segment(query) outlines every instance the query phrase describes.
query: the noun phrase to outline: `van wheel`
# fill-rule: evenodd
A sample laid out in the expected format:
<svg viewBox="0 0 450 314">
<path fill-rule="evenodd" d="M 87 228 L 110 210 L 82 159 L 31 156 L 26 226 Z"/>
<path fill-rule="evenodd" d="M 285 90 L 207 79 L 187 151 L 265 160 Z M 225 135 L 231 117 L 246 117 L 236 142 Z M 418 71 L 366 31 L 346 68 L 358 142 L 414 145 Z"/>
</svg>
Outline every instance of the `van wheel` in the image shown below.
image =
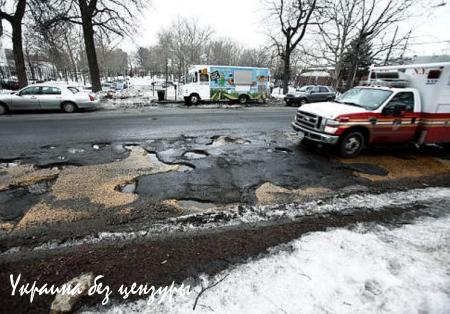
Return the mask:
<svg viewBox="0 0 450 314">
<path fill-rule="evenodd" d="M 242 104 L 246 104 L 248 102 L 248 98 L 247 95 L 242 94 L 242 95 L 239 96 L 239 103 Z"/>
<path fill-rule="evenodd" d="M 3 115 L 7 113 L 8 111 L 7 107 L 5 105 L 1 104 L 0 105 L 0 115 Z"/>
<path fill-rule="evenodd" d="M 62 111 L 66 113 L 72 113 L 76 111 L 77 110 L 77 106 L 75 104 L 68 102 L 62 104 Z"/>
<path fill-rule="evenodd" d="M 355 131 L 357 132 L 351 132 L 344 136 L 340 142 L 339 141 L 339 145 L 340 155 L 345 158 L 351 158 L 356 156 L 359 155 L 362 150 L 364 146 L 365 138 L 364 140 L 364 135 L 360 132 Z"/>
<path fill-rule="evenodd" d="M 192 105 L 197 105 L 199 103 L 200 99 L 198 95 L 194 94 L 192 94 L 191 96 L 190 94 L 189 100 L 189 104 Z"/>
</svg>

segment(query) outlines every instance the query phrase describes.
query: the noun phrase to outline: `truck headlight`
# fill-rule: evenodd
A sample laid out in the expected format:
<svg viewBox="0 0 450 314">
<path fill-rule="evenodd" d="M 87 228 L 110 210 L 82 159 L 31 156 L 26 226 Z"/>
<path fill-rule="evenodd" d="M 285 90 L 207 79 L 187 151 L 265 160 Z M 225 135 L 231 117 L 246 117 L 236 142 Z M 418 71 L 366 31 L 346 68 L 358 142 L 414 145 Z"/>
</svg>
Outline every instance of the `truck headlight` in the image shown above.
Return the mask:
<svg viewBox="0 0 450 314">
<path fill-rule="evenodd" d="M 327 126 L 331 126 L 334 127 L 339 126 L 339 122 L 335 120 L 327 119 L 326 124 Z"/>
<path fill-rule="evenodd" d="M 327 125 L 326 127 L 325 125 L 324 132 L 330 134 L 335 134 L 337 132 L 338 128 L 339 127 L 335 127 L 329 126 Z"/>
</svg>

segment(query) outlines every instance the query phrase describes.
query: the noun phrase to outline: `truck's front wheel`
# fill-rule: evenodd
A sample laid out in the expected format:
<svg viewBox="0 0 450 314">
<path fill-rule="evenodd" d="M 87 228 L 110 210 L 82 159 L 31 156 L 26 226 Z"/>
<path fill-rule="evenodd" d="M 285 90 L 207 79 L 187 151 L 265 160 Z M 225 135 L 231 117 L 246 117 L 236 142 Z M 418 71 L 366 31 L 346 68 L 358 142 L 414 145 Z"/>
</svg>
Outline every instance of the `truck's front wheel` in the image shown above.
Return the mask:
<svg viewBox="0 0 450 314">
<path fill-rule="evenodd" d="M 199 104 L 200 100 L 199 96 L 195 94 L 193 94 L 189 96 L 189 104 L 191 105 L 195 105 Z"/>
<path fill-rule="evenodd" d="M 340 155 L 345 158 L 351 158 L 357 156 L 362 150 L 364 146 L 364 142 L 365 142 L 364 136 L 361 132 L 355 131 L 356 132 L 351 132 L 347 134 L 340 140 L 339 145 Z"/>
</svg>

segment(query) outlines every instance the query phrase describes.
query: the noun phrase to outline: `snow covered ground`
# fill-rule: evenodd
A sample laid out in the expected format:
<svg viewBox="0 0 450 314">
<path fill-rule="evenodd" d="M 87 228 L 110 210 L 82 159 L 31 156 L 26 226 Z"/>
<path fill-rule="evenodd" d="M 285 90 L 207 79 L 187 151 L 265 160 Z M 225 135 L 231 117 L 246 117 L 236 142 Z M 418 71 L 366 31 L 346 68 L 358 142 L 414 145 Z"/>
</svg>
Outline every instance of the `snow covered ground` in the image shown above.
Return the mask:
<svg viewBox="0 0 450 314">
<path fill-rule="evenodd" d="M 422 218 L 410 225 L 405 225 L 399 228 L 389 228 L 379 225 L 361 225 L 352 229 L 331 229 L 325 232 L 310 233 L 286 245 L 272 249 L 269 255 L 231 268 L 212 278 L 203 276 L 200 283 L 193 288 L 190 296 L 176 297 L 170 302 L 148 304 L 146 299 L 102 310 L 111 313 L 191 313 L 197 297 L 202 288 L 211 286 L 223 279 L 219 284 L 206 290 L 198 300 L 195 313 L 397 313 L 450 313 L 450 218 L 448 214 L 439 218 Z M 427 203 L 431 210 L 435 210 L 439 207 L 445 211 L 448 210 L 448 200 L 441 202 Z"/>
<path fill-rule="evenodd" d="M 281 88 L 274 88 L 271 95 L 273 98 L 280 99 L 285 99 L 283 98 L 287 95 L 283 94 L 283 89 Z M 295 93 L 295 88 L 289 86 L 288 93 L 292 93 L 291 94 Z"/>
</svg>

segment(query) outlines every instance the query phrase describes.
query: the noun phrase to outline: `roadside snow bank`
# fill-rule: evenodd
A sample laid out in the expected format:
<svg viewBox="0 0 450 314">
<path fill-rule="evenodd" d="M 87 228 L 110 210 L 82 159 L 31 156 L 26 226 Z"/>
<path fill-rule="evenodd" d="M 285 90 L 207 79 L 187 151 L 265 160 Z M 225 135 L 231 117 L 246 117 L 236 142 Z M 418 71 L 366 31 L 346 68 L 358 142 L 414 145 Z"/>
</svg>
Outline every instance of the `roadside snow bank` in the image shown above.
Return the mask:
<svg viewBox="0 0 450 314">
<path fill-rule="evenodd" d="M 235 267 L 212 278 L 202 277 L 203 287 L 210 286 L 226 276 L 218 285 L 207 290 L 200 296 L 195 313 L 378 313 L 382 312 L 399 313 L 450 313 L 450 216 L 439 219 L 425 219 L 413 225 L 407 225 L 399 229 L 391 230 L 377 225 L 374 231 L 362 226 L 356 230 L 339 229 L 326 232 L 312 233 L 291 243 L 292 251 L 280 248 L 274 250 L 270 256 Z M 177 298 L 171 303 L 149 304 L 144 300 L 113 307 L 107 310 L 108 313 L 191 313 L 195 300 L 202 287 L 196 286 L 188 297 Z"/>
</svg>

